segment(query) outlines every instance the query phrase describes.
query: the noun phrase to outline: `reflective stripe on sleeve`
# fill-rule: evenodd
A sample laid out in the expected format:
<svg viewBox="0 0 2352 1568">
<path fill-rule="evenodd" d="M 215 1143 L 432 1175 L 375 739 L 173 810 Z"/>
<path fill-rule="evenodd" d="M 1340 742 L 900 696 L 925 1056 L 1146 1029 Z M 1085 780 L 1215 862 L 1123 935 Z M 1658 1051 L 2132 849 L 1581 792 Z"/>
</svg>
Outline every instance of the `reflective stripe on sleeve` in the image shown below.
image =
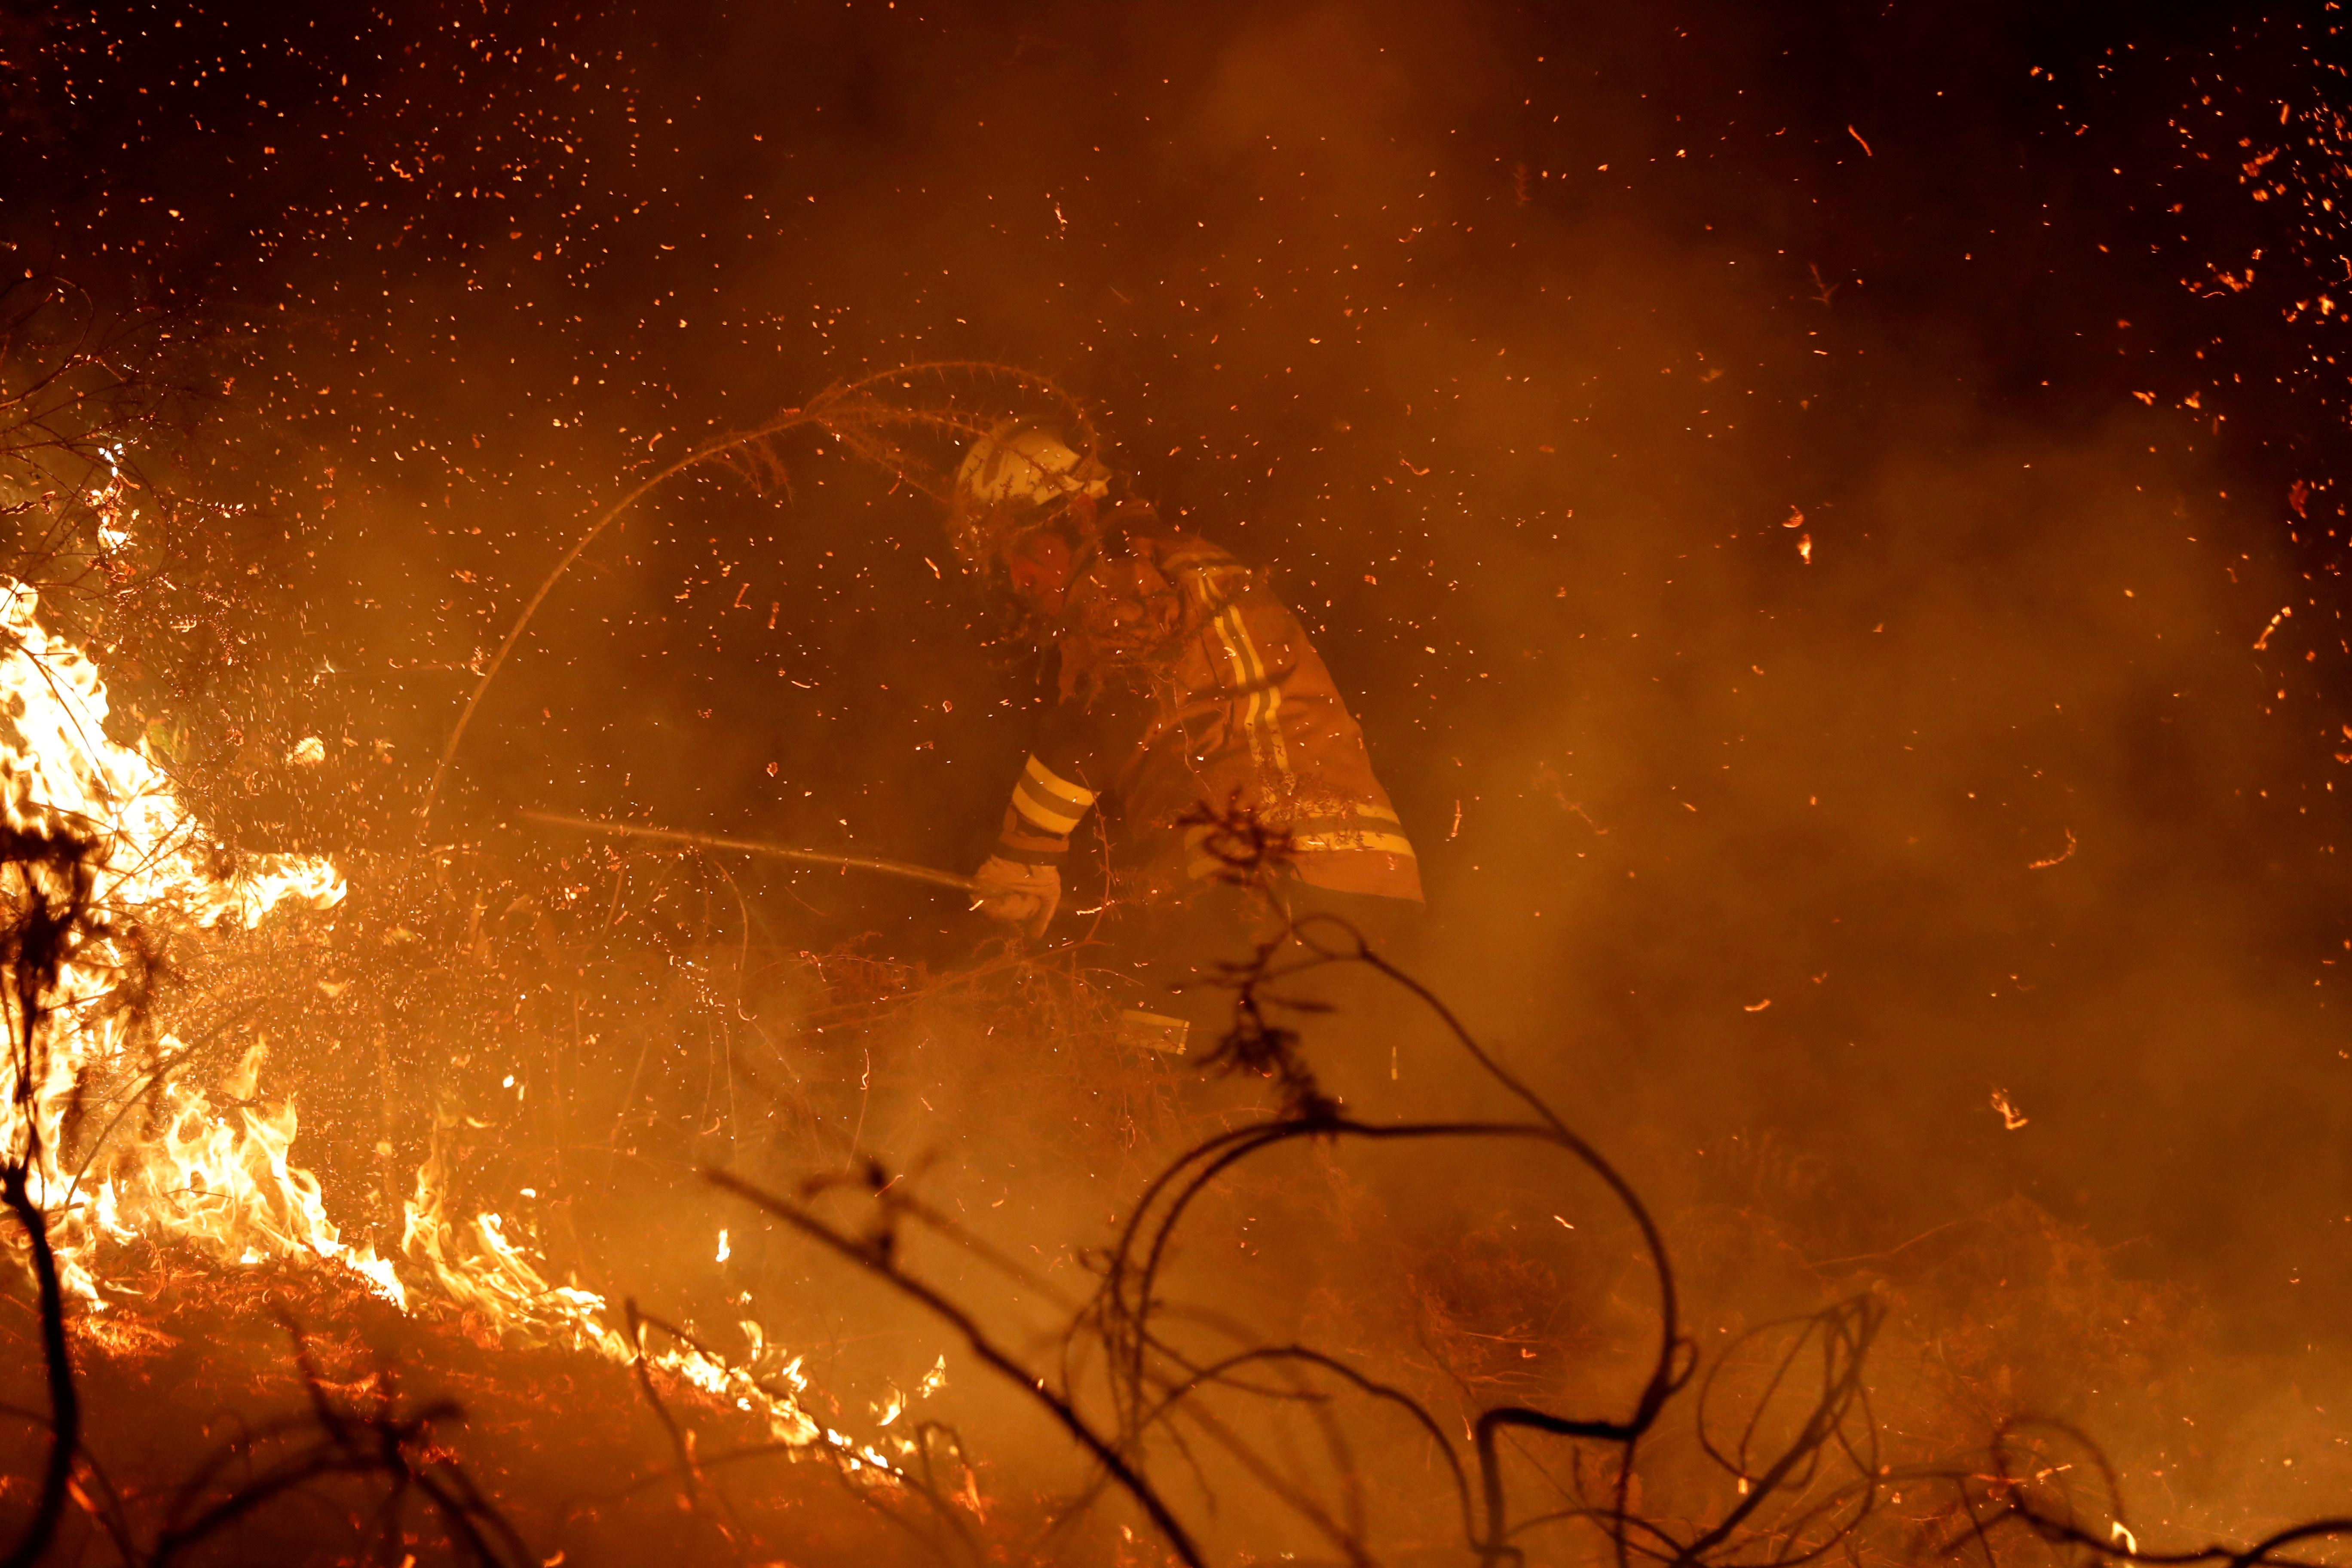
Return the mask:
<svg viewBox="0 0 2352 1568">
<path fill-rule="evenodd" d="M 1022 818 L 1043 833 L 1065 837 L 1074 829 L 1097 799 L 1095 793 L 1060 777 L 1032 754 L 1014 789 L 1012 805 Z"/>
</svg>

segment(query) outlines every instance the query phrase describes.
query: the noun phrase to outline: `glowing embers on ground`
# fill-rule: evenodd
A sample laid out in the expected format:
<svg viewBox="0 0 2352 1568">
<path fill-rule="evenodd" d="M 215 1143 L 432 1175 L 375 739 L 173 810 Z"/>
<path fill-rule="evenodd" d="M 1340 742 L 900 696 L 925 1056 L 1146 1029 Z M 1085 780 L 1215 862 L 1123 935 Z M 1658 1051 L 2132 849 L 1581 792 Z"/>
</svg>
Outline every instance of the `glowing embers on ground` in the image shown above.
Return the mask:
<svg viewBox="0 0 2352 1568">
<path fill-rule="evenodd" d="M 191 1054 L 174 1034 L 140 1029 L 137 1009 L 120 1005 L 144 968 L 143 941 L 235 927 L 251 930 L 282 905 L 331 910 L 346 890 L 333 864 L 317 856 L 226 854 L 178 802 L 169 779 L 149 756 L 107 739 L 108 693 L 83 650 L 44 631 L 33 589 L 0 576 L 0 814 L 16 828 L 65 827 L 90 844 L 82 859 L 97 919 L 40 1002 L 37 1080 L 20 1096 L 14 1054 L 0 1055 L 0 1136 L 12 1157 L 32 1154 L 31 1194 L 47 1215 L 66 1290 L 93 1313 L 107 1309 L 102 1254 L 109 1245 L 186 1243 L 232 1267 L 314 1258 L 346 1268 L 403 1310 L 412 1308 L 409 1288 L 391 1259 L 345 1241 L 327 1213 L 319 1181 L 290 1160 L 298 1125 L 294 1103 L 260 1098 L 266 1047 L 257 1039 L 213 1095 L 173 1072 Z M 753 1354 L 742 1366 L 693 1343 L 644 1349 L 611 1323 L 603 1297 L 549 1282 L 493 1213 L 455 1221 L 445 1212 L 446 1177 L 437 1152 L 419 1172 L 401 1244 L 412 1282 L 421 1274 L 499 1333 L 649 1364 L 766 1423 L 777 1441 L 821 1448 L 853 1469 L 891 1473 L 894 1465 L 877 1448 L 820 1426 L 803 1410 L 801 1368 L 745 1323 Z M 124 1106 L 93 1138 L 69 1126 L 91 1084 L 111 1085 Z"/>
<path fill-rule="evenodd" d="M 607 1302 L 594 1291 L 550 1284 L 522 1249 L 506 1235 L 501 1215 L 485 1212 L 459 1224 L 445 1216 L 446 1174 L 437 1151 L 418 1172 L 415 1195 L 405 1205 L 403 1256 L 427 1269 L 451 1299 L 478 1312 L 503 1333 L 601 1353 L 625 1363 L 642 1356 L 649 1363 L 740 1411 L 764 1419 L 774 1440 L 797 1448 L 823 1443 L 852 1468 L 895 1469 L 887 1457 L 812 1420 L 799 1402 L 808 1384 L 797 1358 L 786 1360 L 766 1342 L 755 1321 L 741 1324 L 752 1350 L 749 1364 L 735 1364 L 694 1343 L 643 1349 L 607 1321 Z"/>
</svg>

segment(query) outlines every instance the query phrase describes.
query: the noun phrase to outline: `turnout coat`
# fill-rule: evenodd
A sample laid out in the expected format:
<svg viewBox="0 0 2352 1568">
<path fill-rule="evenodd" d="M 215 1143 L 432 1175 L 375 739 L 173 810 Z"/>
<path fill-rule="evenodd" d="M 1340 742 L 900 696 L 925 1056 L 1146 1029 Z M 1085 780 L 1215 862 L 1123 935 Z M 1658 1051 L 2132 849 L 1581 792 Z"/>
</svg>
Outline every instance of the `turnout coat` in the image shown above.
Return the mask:
<svg viewBox="0 0 2352 1568">
<path fill-rule="evenodd" d="M 1101 796 L 1118 809 L 1113 865 L 1124 890 L 1157 900 L 1181 897 L 1229 869 L 1235 851 L 1232 824 L 1250 818 L 1281 843 L 1289 874 L 1321 889 L 1420 901 L 1423 892 L 1413 847 L 1370 763 L 1361 731 L 1297 618 L 1255 574 L 1217 546 L 1150 520 L 1106 531 L 1106 543 L 1073 581 L 1054 643 L 1058 700 L 1045 719 L 1006 816 L 1000 855 L 1033 864 L 1053 863 L 1066 851 L 1069 834 Z"/>
</svg>

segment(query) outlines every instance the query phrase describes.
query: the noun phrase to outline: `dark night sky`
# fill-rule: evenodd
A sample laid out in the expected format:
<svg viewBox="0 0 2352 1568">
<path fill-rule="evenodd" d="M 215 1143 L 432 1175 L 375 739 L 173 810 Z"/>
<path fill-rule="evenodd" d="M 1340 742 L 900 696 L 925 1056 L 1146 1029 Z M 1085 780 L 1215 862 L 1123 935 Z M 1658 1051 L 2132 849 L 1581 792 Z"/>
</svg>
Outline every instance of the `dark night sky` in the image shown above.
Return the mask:
<svg viewBox="0 0 2352 1568">
<path fill-rule="evenodd" d="M 1094 402 L 1143 488 L 1277 576 L 1350 691 L 1431 875 L 1427 973 L 1570 1102 L 1655 1121 L 1686 1142 L 1777 1128 L 1832 1161 L 1893 1238 L 2019 1187 L 2133 1250 L 2127 1265 L 2206 1282 L 2248 1324 L 2304 1328 L 2352 1279 L 2345 1035 L 2346 647 L 2340 612 L 2345 306 L 2335 11 L 2070 5 L 965 5 L 857 0 L 843 5 L 404 5 L 313 20 L 285 5 L 6 7 L 0 226 L 27 272 L 55 271 L 148 323 L 144 342 L 193 388 L 179 437 L 142 456 L 156 480 L 225 505 L 278 608 L 255 660 L 340 673 L 281 697 L 283 725 L 392 745 L 403 790 L 419 788 L 479 658 L 578 526 L 660 444 L 761 417 L 843 374 L 912 358 L 984 358 L 1040 368 Z M 787 504 L 713 481 L 673 493 L 574 572 L 487 707 L 461 769 L 457 833 L 524 801 L 960 862 L 992 834 L 1031 693 L 984 660 L 970 605 L 920 505 L 813 446 Z M 393 796 L 254 805 L 240 833 L 338 847 L 404 832 Z M 882 890 L 824 918 L 943 955 L 971 932 Z M 2032 1117 L 2004 1133 L 1994 1087 Z"/>
</svg>

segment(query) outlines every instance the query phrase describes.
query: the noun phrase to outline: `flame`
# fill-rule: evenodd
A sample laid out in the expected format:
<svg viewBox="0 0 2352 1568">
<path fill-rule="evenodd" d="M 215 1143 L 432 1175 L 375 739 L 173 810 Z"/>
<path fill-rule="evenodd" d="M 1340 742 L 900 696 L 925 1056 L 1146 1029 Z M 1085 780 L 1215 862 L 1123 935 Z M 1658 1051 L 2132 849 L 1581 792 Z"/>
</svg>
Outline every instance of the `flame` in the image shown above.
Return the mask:
<svg viewBox="0 0 2352 1568">
<path fill-rule="evenodd" d="M 798 1449 L 822 1443 L 838 1451 L 849 1468 L 896 1472 L 890 1463 L 842 1435 L 822 1427 L 800 1405 L 808 1384 L 797 1357 L 786 1363 L 751 1322 L 743 1324 L 753 1352 L 748 1363 L 730 1363 L 706 1350 L 685 1344 L 647 1351 L 610 1323 L 604 1297 L 576 1286 L 551 1284 L 521 1247 L 509 1237 L 501 1215 L 488 1212 L 457 1223 L 445 1213 L 447 1174 L 437 1146 L 418 1173 L 415 1194 L 406 1204 L 402 1255 L 426 1268 L 449 1298 L 475 1310 L 503 1337 L 567 1346 L 627 1363 L 639 1359 L 715 1399 L 763 1420 L 775 1441 Z M 763 1376 L 762 1366 L 782 1363 Z"/>
<path fill-rule="evenodd" d="M 271 1107 L 253 1100 L 263 1047 L 257 1040 L 228 1085 L 240 1103 L 217 1111 L 204 1091 L 142 1065 L 127 1011 L 107 1005 L 137 956 L 120 929 L 100 934 L 71 956 L 47 997 L 40 1082 L 20 1087 L 14 1060 L 0 1065 L 7 1106 L 0 1129 L 7 1148 L 31 1157 L 30 1192 L 50 1215 L 66 1289 L 94 1309 L 105 1306 L 93 1260 L 101 1239 L 184 1240 L 240 1264 L 306 1254 L 350 1266 L 373 1289 L 398 1298 L 398 1279 L 371 1249 L 350 1247 L 326 1215 L 316 1180 L 288 1163 L 297 1121 L 290 1100 Z M 342 879 L 324 858 L 262 854 L 233 864 L 177 802 L 168 779 L 148 756 L 107 739 L 108 697 L 95 666 L 77 646 L 50 637 L 37 620 L 37 596 L 29 587 L 0 577 L 0 702 L 11 722 L 0 731 L 0 810 L 12 826 L 35 827 L 61 818 L 93 837 L 90 900 L 119 921 L 167 930 L 252 929 L 282 903 L 330 909 L 344 896 Z M 82 1164 L 68 1165 L 68 1111 L 82 1083 L 107 1079 L 154 1089 L 157 1114 L 150 1135 L 100 1144 Z M 154 1042 L 152 1061 L 169 1065 L 187 1053 L 169 1032 Z"/>
<path fill-rule="evenodd" d="M 174 931 L 256 927 L 280 906 L 331 910 L 345 897 L 345 881 L 327 858 L 295 855 L 228 856 L 178 802 L 168 777 L 143 751 L 119 746 L 104 734 L 109 699 L 97 668 L 80 648 L 43 630 L 33 589 L 0 575 L 0 811 L 14 826 L 66 819 L 93 836 L 92 900 L 119 920 L 76 953 L 44 1002 L 48 1033 L 38 1081 L 19 1102 L 14 1058 L 0 1052 L 0 1149 L 32 1155 L 31 1194 L 47 1213 L 66 1289 L 92 1310 L 103 1310 L 106 1249 L 168 1242 L 194 1245 L 229 1267 L 313 1258 L 342 1268 L 404 1311 L 420 1275 L 504 1338 L 558 1344 L 650 1366 L 763 1421 L 776 1440 L 800 1449 L 823 1445 L 848 1469 L 891 1477 L 896 1467 L 876 1448 L 812 1420 L 799 1403 L 809 1384 L 801 1367 L 746 1321 L 751 1357 L 740 1364 L 690 1344 L 647 1350 L 613 1326 L 604 1299 L 591 1290 L 551 1283 L 496 1212 L 457 1220 L 446 1212 L 447 1173 L 436 1141 L 405 1206 L 401 1254 L 409 1276 L 369 1246 L 348 1243 L 328 1215 L 318 1179 L 290 1160 L 299 1123 L 294 1100 L 262 1098 L 267 1043 L 257 1037 L 212 1094 L 170 1073 L 188 1051 L 168 1032 L 140 1052 L 128 1010 L 107 1005 L 137 956 L 121 932 L 132 923 Z M 121 1083 L 127 1095 L 152 1095 L 152 1116 L 119 1119 L 94 1151 L 76 1151 L 68 1114 L 85 1083 Z M 322 760 L 323 744 L 309 738 L 288 759 L 299 766 Z M 944 1380 L 944 1357 L 923 1391 Z"/>
</svg>

